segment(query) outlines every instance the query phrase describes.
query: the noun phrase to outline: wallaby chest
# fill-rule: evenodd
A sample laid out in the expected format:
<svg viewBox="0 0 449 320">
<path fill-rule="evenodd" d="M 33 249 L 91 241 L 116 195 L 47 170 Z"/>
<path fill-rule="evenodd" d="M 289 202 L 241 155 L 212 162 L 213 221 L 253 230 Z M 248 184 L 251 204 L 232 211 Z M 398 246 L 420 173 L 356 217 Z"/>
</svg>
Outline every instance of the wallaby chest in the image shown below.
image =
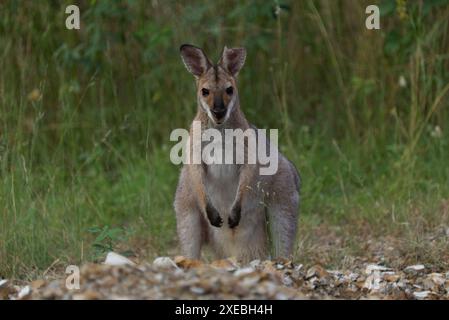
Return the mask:
<svg viewBox="0 0 449 320">
<path fill-rule="evenodd" d="M 205 171 L 205 190 L 208 198 L 217 210 L 219 210 L 220 214 L 227 215 L 230 210 L 235 199 L 238 188 L 239 180 L 239 170 L 241 165 L 233 163 L 226 163 L 226 155 L 229 151 L 235 154 L 236 148 L 234 141 L 230 142 L 229 141 L 225 142 L 225 139 L 209 141 L 209 145 L 216 152 L 206 153 L 205 155 L 208 165 L 204 164 L 203 168 Z M 224 137 L 224 130 L 220 130 L 222 137 Z"/>
<path fill-rule="evenodd" d="M 230 210 L 235 198 L 237 192 L 239 180 L 239 169 L 238 165 L 232 164 L 212 164 L 205 167 L 205 188 L 208 199 L 217 210 L 223 215 L 227 215 Z"/>
</svg>

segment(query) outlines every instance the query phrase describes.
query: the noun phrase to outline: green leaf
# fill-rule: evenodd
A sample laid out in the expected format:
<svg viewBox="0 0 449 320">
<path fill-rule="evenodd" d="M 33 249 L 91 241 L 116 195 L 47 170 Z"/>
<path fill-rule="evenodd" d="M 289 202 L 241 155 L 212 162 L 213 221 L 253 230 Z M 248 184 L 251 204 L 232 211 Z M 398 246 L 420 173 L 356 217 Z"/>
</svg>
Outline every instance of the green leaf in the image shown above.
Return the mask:
<svg viewBox="0 0 449 320">
<path fill-rule="evenodd" d="M 108 233 L 109 227 L 107 226 L 105 226 L 95 240 L 95 242 L 101 242 L 107 238 L 108 237 Z"/>
<path fill-rule="evenodd" d="M 108 237 L 114 240 L 119 238 L 119 237 L 123 232 L 123 230 L 119 228 L 113 228 L 108 230 L 107 235 Z"/>
</svg>

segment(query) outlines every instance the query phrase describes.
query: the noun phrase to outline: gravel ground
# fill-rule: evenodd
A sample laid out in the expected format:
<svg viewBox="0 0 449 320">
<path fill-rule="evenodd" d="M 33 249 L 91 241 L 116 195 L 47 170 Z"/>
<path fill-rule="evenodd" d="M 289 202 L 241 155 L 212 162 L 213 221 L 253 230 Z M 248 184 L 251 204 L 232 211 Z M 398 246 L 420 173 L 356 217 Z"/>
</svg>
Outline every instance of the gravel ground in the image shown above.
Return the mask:
<svg viewBox="0 0 449 320">
<path fill-rule="evenodd" d="M 7 280 L 0 280 L 0 299 L 449 299 L 449 272 L 438 273 L 423 265 L 413 265 L 400 270 L 395 270 L 383 265 L 363 263 L 348 270 L 327 270 L 319 265 L 308 267 L 285 260 L 275 261 L 254 261 L 247 265 L 241 266 L 233 259 L 219 260 L 208 264 L 178 256 L 172 259 L 168 257 L 157 258 L 153 263 L 136 264 L 129 260 L 111 252 L 104 264 L 87 264 L 80 268 L 80 289 L 66 289 L 66 277 L 52 280 L 37 280 L 19 285 Z"/>
</svg>

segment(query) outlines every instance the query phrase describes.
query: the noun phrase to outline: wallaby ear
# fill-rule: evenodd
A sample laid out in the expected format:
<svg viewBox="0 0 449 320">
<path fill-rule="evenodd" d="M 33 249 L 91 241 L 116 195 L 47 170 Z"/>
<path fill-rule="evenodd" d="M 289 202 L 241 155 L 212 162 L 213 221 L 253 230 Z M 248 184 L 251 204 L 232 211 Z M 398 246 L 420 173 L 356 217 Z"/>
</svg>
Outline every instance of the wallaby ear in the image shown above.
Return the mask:
<svg viewBox="0 0 449 320">
<path fill-rule="evenodd" d="M 246 51 L 244 47 L 236 48 L 232 48 L 228 49 L 225 45 L 219 64 L 224 68 L 233 76 L 237 76 L 240 70 L 243 66 L 245 62 L 246 56 Z"/>
<path fill-rule="evenodd" d="M 188 71 L 196 77 L 198 77 L 205 73 L 212 65 L 212 64 L 205 54 L 202 49 L 199 48 L 192 45 L 187 44 L 183 44 L 180 48 L 181 57 Z"/>
</svg>

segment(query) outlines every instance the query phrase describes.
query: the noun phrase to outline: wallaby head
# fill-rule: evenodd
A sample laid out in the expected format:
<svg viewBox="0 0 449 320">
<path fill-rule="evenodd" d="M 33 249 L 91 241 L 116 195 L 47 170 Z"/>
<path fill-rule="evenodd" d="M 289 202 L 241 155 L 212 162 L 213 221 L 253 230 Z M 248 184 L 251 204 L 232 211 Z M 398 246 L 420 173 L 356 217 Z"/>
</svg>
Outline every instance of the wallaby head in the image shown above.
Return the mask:
<svg viewBox="0 0 449 320">
<path fill-rule="evenodd" d="M 218 126 L 226 122 L 238 100 L 238 92 L 236 84 L 236 78 L 245 61 L 247 51 L 243 48 L 224 48 L 221 58 L 217 64 L 213 64 L 206 55 L 202 49 L 188 44 L 185 44 L 180 47 L 181 56 L 188 71 L 195 76 L 197 85 L 197 99 L 202 111 L 206 113 L 212 122 Z"/>
</svg>

